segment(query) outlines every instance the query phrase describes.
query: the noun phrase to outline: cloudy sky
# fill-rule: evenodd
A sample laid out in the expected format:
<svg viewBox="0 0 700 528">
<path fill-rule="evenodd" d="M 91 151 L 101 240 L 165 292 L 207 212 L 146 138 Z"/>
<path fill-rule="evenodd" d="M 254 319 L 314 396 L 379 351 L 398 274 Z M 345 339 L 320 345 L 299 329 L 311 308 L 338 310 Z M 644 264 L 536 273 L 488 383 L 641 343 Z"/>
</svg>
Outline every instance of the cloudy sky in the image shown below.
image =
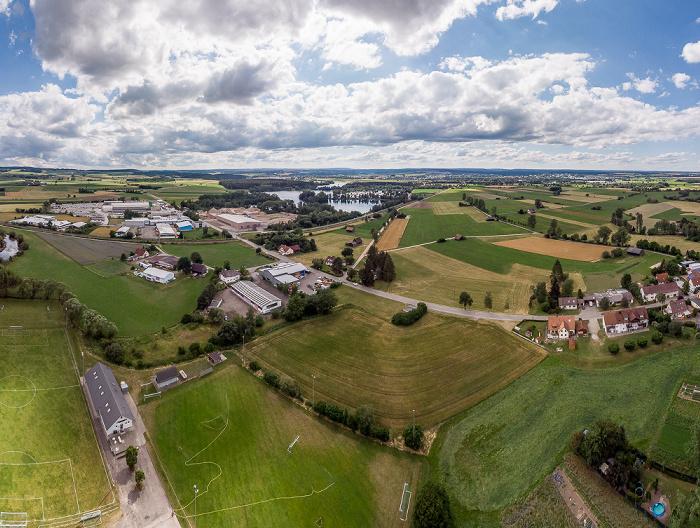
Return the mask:
<svg viewBox="0 0 700 528">
<path fill-rule="evenodd" d="M 700 171 L 700 2 L 694 0 L 91 0 L 0 0 L 0 164 L 75 167 L 206 168 L 344 167 L 361 168 L 446 167 L 678 170 Z"/>
</svg>

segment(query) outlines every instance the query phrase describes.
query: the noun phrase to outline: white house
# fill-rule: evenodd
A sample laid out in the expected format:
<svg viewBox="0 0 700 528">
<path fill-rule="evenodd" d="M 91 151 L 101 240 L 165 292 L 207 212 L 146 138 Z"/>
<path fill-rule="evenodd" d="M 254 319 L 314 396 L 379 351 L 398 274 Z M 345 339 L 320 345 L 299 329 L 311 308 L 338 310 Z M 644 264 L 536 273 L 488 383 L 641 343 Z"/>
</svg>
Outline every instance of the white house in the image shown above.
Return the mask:
<svg viewBox="0 0 700 528">
<path fill-rule="evenodd" d="M 649 325 L 649 320 L 647 311 L 645 307 L 638 307 L 604 312 L 603 314 L 604 330 L 608 336 L 612 335 L 623 334 L 646 330 Z"/>
<path fill-rule="evenodd" d="M 118 434 L 132 428 L 134 417 L 120 388 L 110 368 L 99 362 L 94 367 L 86 372 L 84 377 L 94 411 L 99 415 L 104 430 L 107 435 Z"/>
<path fill-rule="evenodd" d="M 161 269 L 151 266 L 143 271 L 143 275 L 147 280 L 164 284 L 167 284 L 175 280 L 174 273 L 170 271 Z"/>
<path fill-rule="evenodd" d="M 219 274 L 219 278 L 224 284 L 228 285 L 233 283 L 239 280 L 241 276 L 240 272 L 236 270 L 224 270 Z"/>
<path fill-rule="evenodd" d="M 667 301 L 677 299 L 682 292 L 675 282 L 667 283 L 642 287 L 641 290 L 642 295 L 645 302 L 655 302 L 658 293 L 663 293 Z"/>
<path fill-rule="evenodd" d="M 565 310 L 576 310 L 578 307 L 578 301 L 577 297 L 559 297 L 558 302 L 559 308 Z"/>
</svg>

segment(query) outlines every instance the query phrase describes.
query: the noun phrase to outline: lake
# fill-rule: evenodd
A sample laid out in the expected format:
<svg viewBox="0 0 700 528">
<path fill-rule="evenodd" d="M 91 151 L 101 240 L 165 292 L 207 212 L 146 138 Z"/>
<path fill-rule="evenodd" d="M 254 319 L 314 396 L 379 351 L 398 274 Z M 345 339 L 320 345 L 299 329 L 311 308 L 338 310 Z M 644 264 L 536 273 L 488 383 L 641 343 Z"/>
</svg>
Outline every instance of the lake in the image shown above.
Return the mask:
<svg viewBox="0 0 700 528">
<path fill-rule="evenodd" d="M 339 201 L 335 200 L 330 200 L 328 203 L 338 210 L 347 212 L 356 211 L 364 214 L 369 212 L 378 202 L 368 202 L 356 200 Z M 293 190 L 295 191 L 265 191 L 271 194 L 275 194 L 282 200 L 291 200 L 298 204 L 301 191 Z M 336 182 L 331 185 L 325 183 L 324 187 L 340 187 L 346 184 L 346 182 Z"/>
<path fill-rule="evenodd" d="M 9 238 L 9 235 L 5 235 L 4 241 L 5 247 L 0 253 L 0 259 L 4 260 L 8 260 L 9 258 L 14 256 L 18 253 L 19 249 L 17 240 Z"/>
</svg>

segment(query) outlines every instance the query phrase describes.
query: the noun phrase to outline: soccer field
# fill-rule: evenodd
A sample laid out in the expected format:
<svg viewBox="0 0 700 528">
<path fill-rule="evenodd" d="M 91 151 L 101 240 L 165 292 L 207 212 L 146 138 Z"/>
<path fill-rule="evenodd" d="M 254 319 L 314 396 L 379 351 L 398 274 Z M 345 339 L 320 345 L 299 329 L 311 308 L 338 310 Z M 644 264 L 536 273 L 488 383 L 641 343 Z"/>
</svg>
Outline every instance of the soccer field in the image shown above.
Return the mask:
<svg viewBox="0 0 700 528">
<path fill-rule="evenodd" d="M 71 355 L 71 343 L 63 325 L 64 316 L 59 304 L 43 301 L 21 301 L 5 299 L 0 303 L 0 522 L 26 519 L 31 527 L 61 522 L 77 522 L 81 514 L 99 509 L 106 511 L 119 507 L 112 491 Z"/>
<path fill-rule="evenodd" d="M 197 504 L 197 526 L 201 528 L 242 526 L 251 527 L 290 526 L 389 527 L 408 526 L 398 518 L 404 485 L 417 490 L 421 478 L 427 474 L 427 459 L 397 451 L 349 433 L 302 410 L 245 371 L 233 365 L 210 376 L 164 393 L 161 399 L 140 408 L 165 471 L 165 482 L 183 526 L 194 526 L 194 485 L 199 489 Z"/>
</svg>

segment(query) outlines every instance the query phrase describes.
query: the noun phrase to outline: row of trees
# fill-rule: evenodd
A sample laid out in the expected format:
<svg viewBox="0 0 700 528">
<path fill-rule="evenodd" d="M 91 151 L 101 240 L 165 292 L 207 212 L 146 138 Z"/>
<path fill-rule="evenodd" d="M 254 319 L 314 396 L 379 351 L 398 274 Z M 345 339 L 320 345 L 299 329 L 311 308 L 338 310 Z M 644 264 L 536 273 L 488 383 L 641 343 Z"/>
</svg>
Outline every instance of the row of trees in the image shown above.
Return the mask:
<svg viewBox="0 0 700 528">
<path fill-rule="evenodd" d="M 373 244 L 368 251 L 364 267 L 359 271 L 359 277 L 363 285 L 368 286 L 373 286 L 375 281 L 379 280 L 387 282 L 395 281 L 396 275 L 394 264 L 389 253 L 383 251 L 379 252 Z"/>
</svg>

